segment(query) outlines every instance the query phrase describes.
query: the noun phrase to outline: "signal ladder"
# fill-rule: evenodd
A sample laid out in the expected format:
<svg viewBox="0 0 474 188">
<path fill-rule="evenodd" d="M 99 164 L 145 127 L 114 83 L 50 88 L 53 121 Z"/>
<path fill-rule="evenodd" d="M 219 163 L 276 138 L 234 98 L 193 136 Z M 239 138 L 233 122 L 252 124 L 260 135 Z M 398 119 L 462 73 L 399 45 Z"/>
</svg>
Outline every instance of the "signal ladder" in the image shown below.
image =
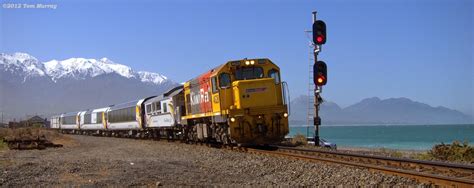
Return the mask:
<svg viewBox="0 0 474 188">
<path fill-rule="evenodd" d="M 306 133 L 306 137 L 310 137 L 310 131 L 314 131 L 311 128 L 313 124 L 313 119 L 315 115 L 314 97 L 315 85 L 313 81 L 313 71 L 314 57 L 312 45 L 310 42 L 309 49 L 310 49 L 309 56 L 309 62 L 308 67 L 309 73 L 308 78 L 308 90 L 307 97 L 308 101 L 307 104 L 307 108 Z"/>
</svg>

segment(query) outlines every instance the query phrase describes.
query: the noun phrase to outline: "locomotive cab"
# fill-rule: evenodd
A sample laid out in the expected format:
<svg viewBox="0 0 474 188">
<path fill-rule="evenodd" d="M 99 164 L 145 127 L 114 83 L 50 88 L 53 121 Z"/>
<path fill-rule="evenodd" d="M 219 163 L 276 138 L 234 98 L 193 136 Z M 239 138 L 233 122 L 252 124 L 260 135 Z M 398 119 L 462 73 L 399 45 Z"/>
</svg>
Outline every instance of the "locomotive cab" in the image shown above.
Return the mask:
<svg viewBox="0 0 474 188">
<path fill-rule="evenodd" d="M 283 87 L 280 79 L 279 68 L 270 61 L 266 59 L 259 59 L 255 60 L 246 60 L 242 61 L 240 66 L 236 66 L 233 70 L 234 78 L 232 82 L 232 89 L 233 103 L 229 108 L 229 122 L 232 133 L 233 132 L 232 138 L 243 142 L 261 144 L 274 143 L 280 141 L 288 132 L 288 115 L 286 102 L 283 96 Z"/>
</svg>

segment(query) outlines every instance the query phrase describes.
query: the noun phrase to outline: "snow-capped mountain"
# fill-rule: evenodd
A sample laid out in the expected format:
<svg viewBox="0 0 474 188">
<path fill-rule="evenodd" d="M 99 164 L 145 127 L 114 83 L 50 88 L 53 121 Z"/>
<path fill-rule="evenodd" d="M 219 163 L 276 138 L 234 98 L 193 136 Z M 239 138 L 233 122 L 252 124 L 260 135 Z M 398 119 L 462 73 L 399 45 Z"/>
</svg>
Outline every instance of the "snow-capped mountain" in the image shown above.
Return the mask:
<svg viewBox="0 0 474 188">
<path fill-rule="evenodd" d="M 135 71 L 128 66 L 116 63 L 106 58 L 97 59 L 76 58 L 72 58 L 60 61 L 56 60 L 52 60 L 44 63 L 40 62 L 34 57 L 28 54 L 24 53 L 5 54 L 1 52 L 0 57 L 0 65 L 3 65 L 3 70 L 12 73 L 16 73 L 24 77 L 23 82 L 24 82 L 29 78 L 37 76 L 48 76 L 52 81 L 56 82 L 61 79 L 71 79 L 82 80 L 102 75 L 115 73 L 126 78 L 135 78 L 145 83 L 160 84 L 169 81 L 166 77 L 160 74 L 142 71 Z"/>
<path fill-rule="evenodd" d="M 6 121 L 16 119 L 23 118 L 27 115 L 37 114 L 46 117 L 54 114 L 73 111 L 97 108 L 158 95 L 171 88 L 178 85 L 161 74 L 142 71 L 136 71 L 128 66 L 116 63 L 106 58 L 97 59 L 75 58 L 71 58 L 63 60 L 53 60 L 45 62 L 41 62 L 31 55 L 24 53 L 16 53 L 10 54 L 0 53 L 0 111 L 4 114 Z"/>
<path fill-rule="evenodd" d="M 147 83 L 153 83 L 157 84 L 161 83 L 166 80 L 167 80 L 167 77 L 164 76 L 157 73 L 148 72 L 144 71 L 139 71 L 137 73 L 141 81 Z"/>
<path fill-rule="evenodd" d="M 1 68 L 5 71 L 9 72 L 13 74 L 18 74 L 24 78 L 24 82 L 27 78 L 31 77 L 40 76 L 45 76 L 45 68 L 44 64 L 40 63 L 37 59 L 32 56 L 28 55 L 30 54 L 23 53 L 5 54 L 1 53 L 0 56 L 0 68 Z"/>
</svg>

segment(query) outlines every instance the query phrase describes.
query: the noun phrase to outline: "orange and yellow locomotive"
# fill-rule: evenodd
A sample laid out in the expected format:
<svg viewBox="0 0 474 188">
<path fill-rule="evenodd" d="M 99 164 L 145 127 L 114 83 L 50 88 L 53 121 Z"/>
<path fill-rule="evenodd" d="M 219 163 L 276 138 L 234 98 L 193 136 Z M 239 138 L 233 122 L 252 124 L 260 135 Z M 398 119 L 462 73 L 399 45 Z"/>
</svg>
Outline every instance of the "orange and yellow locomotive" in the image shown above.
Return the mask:
<svg viewBox="0 0 474 188">
<path fill-rule="evenodd" d="M 245 59 L 243 60 L 231 61 L 219 66 L 184 84 L 185 110 L 185 115 L 181 118 L 181 122 L 185 128 L 184 135 L 188 140 L 202 140 L 215 139 L 219 142 L 226 143 L 253 144 L 267 144 L 280 142 L 289 131 L 288 124 L 288 115 L 284 85 L 280 78 L 280 68 L 268 59 Z"/>
</svg>

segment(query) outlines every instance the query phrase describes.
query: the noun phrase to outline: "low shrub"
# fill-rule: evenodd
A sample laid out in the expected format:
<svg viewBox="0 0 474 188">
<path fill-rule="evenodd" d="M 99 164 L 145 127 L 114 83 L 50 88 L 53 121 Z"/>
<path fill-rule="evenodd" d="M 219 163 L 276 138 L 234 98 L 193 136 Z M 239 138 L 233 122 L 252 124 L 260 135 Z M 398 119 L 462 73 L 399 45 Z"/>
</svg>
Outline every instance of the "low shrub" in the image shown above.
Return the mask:
<svg viewBox="0 0 474 188">
<path fill-rule="evenodd" d="M 434 159 L 449 161 L 454 161 L 467 162 L 474 163 L 474 147 L 470 145 L 468 141 L 465 141 L 461 143 L 460 141 L 455 141 L 451 144 L 446 144 L 442 143 L 434 146 L 433 147 L 430 151 L 428 151 L 429 156 L 430 156 Z"/>
<path fill-rule="evenodd" d="M 305 136 L 301 134 L 296 134 L 292 139 L 292 144 L 297 145 L 307 145 L 307 140 L 306 136 Z"/>
</svg>

